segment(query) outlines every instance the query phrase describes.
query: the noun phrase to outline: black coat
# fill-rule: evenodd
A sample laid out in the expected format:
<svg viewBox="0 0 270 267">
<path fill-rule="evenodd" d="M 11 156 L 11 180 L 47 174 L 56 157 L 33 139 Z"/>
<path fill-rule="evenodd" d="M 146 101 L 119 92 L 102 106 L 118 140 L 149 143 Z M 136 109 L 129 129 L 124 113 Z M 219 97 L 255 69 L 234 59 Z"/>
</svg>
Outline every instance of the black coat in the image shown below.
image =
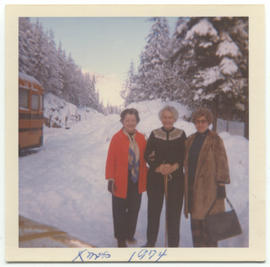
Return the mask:
<svg viewBox="0 0 270 267">
<path fill-rule="evenodd" d="M 155 172 L 155 170 L 160 164 L 165 163 L 171 164 L 178 163 L 179 167 L 171 176 L 179 176 L 183 177 L 183 165 L 185 154 L 185 145 L 186 135 L 184 131 L 177 128 L 173 128 L 168 131 L 163 127 L 152 131 L 149 138 L 147 142 L 145 153 L 145 159 L 150 167 L 148 174 L 149 179 L 152 175 L 156 176 L 158 175 L 163 176 L 160 174 Z"/>
</svg>

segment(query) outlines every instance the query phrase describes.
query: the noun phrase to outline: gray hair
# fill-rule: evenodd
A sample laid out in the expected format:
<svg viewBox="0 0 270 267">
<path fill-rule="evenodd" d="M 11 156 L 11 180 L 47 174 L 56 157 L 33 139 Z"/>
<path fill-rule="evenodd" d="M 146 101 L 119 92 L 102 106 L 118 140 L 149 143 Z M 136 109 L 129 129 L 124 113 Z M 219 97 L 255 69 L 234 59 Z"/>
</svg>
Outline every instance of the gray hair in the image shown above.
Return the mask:
<svg viewBox="0 0 270 267">
<path fill-rule="evenodd" d="M 172 113 L 175 120 L 176 122 L 179 116 L 179 114 L 175 107 L 167 105 L 168 106 L 166 106 L 159 111 L 159 117 L 161 121 L 162 117 L 162 116 L 164 112 L 164 111 L 168 111 Z"/>
</svg>

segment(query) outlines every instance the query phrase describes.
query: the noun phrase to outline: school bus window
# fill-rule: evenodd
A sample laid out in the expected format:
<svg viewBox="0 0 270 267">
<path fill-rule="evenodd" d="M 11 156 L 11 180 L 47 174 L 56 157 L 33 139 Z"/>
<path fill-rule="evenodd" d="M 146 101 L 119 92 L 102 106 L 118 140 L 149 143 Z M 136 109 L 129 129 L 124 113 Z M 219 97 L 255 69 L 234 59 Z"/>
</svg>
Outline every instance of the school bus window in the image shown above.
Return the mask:
<svg viewBox="0 0 270 267">
<path fill-rule="evenodd" d="M 39 101 L 40 105 L 39 109 L 42 110 L 43 108 L 42 103 L 43 105 L 42 96 L 40 94 L 40 103 Z"/>
<path fill-rule="evenodd" d="M 32 104 L 32 110 L 38 110 L 39 108 L 39 96 L 35 94 L 32 94 L 32 102 L 31 100 Z"/>
<path fill-rule="evenodd" d="M 25 89 L 21 88 L 19 88 L 19 107 L 24 108 L 28 108 L 29 103 L 28 100 L 29 91 Z"/>
</svg>

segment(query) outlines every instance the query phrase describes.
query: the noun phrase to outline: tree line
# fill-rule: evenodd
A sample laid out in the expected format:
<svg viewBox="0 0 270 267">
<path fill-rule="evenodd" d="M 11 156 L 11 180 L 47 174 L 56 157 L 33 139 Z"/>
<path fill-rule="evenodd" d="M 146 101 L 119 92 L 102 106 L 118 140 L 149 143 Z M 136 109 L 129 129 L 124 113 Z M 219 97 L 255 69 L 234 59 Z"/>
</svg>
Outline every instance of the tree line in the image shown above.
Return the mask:
<svg viewBox="0 0 270 267">
<path fill-rule="evenodd" d="M 88 73 L 84 73 L 81 69 L 74 61 L 70 53 L 67 57 L 65 50 L 62 47 L 61 43 L 57 46 L 54 40 L 54 35 L 52 30 L 47 31 L 45 32 L 41 24 L 38 20 L 34 23 L 31 22 L 30 18 L 22 17 L 19 20 L 19 71 L 35 77 L 40 82 L 44 88 L 45 94 L 50 92 L 71 103 L 79 107 L 91 107 L 101 112 L 103 111 L 103 105 L 100 103 L 99 94 L 95 87 L 96 79 L 94 75 L 92 76 Z"/>
</svg>

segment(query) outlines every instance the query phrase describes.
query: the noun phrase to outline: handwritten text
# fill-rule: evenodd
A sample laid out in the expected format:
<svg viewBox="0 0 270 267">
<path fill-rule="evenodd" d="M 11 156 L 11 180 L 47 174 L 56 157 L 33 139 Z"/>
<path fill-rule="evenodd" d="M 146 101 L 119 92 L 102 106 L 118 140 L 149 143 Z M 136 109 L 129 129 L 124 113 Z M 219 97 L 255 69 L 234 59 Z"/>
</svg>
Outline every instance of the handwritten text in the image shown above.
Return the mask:
<svg viewBox="0 0 270 267">
<path fill-rule="evenodd" d="M 167 253 L 167 249 L 166 249 L 159 251 L 155 249 L 141 249 L 141 250 L 133 252 L 128 261 L 130 262 L 133 261 L 150 261 L 159 262 L 162 257 L 167 256 L 166 251 Z"/>
<path fill-rule="evenodd" d="M 77 256 L 73 259 L 73 262 L 81 262 L 94 261 L 107 259 L 111 257 L 111 254 L 108 252 L 107 251 L 103 252 L 95 253 L 86 249 L 85 249 L 81 251 L 80 250 Z"/>
</svg>

